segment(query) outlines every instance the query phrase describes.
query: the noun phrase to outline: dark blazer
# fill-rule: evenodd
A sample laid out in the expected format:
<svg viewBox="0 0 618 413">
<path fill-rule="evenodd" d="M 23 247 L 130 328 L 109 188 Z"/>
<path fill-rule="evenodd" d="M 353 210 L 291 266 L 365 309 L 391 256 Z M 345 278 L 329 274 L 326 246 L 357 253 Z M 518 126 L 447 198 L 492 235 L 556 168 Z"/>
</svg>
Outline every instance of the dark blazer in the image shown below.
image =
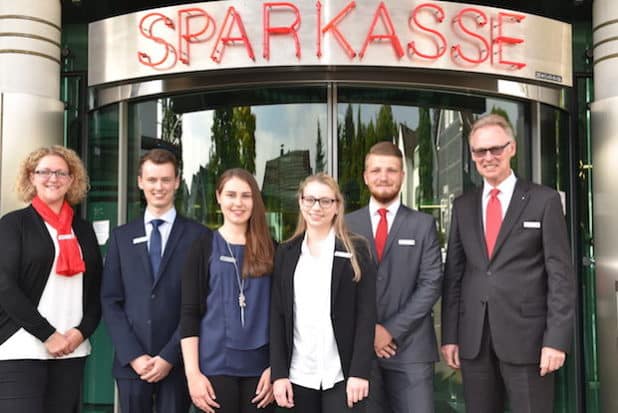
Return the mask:
<svg viewBox="0 0 618 413">
<path fill-rule="evenodd" d="M 441 294 L 442 284 L 442 267 L 441 252 L 434 218 L 430 215 L 422 213 L 401 205 L 396 214 L 387 238 L 382 260 L 377 266 L 377 319 L 390 333 L 398 345 L 397 355 L 389 359 L 379 361 L 383 364 L 439 361 L 432 309 Z M 365 237 L 371 246 L 372 256 L 377 257 L 368 206 L 346 215 L 346 222 L 351 230 Z"/>
<path fill-rule="evenodd" d="M 147 241 L 134 243 L 135 240 L 146 236 L 143 216 L 128 224 L 115 228 L 112 232 L 104 268 L 101 294 L 104 320 L 111 336 L 115 351 L 113 372 L 116 378 L 139 378 L 129 363 L 140 355 L 147 354 L 153 356 L 158 355 L 175 366 L 179 364 L 181 360 L 178 329 L 179 325 L 181 301 L 181 292 L 180 273 L 190 246 L 193 241 L 209 230 L 197 222 L 177 215 L 166 244 L 156 282 L 153 276 L 147 248 Z"/>
<path fill-rule="evenodd" d="M 368 249 L 365 241 L 358 237 L 353 241 L 362 274 L 359 283 L 353 280 L 354 274 L 350 259 L 334 255 L 331 284 L 331 318 L 335 337 L 342 366 L 344 377 L 358 377 L 368 379 L 374 354 L 373 347 L 376 311 L 375 304 L 375 267 L 370 258 Z M 271 379 L 288 378 L 293 348 L 294 314 L 294 274 L 301 252 L 301 246 L 304 238 L 303 234 L 279 246 L 276 253 L 272 283 L 270 329 Z M 346 251 L 341 241 L 337 238 L 334 251 Z"/>
<path fill-rule="evenodd" d="M 50 274 L 55 255 L 54 245 L 44 221 L 31 205 L 23 209 L 7 213 L 0 221 L 0 250 L 2 254 L 0 261 L 0 343 L 4 342 L 22 327 L 44 343 L 56 330 L 38 311 L 37 307 Z M 79 325 L 75 326 L 86 339 L 94 332 L 100 320 L 101 310 L 99 295 L 101 278 L 102 261 L 96 237 L 90 223 L 75 215 L 72 224 L 73 230 L 80 245 L 86 268 L 83 278 L 83 317 Z"/>
<path fill-rule="evenodd" d="M 485 316 L 488 315 L 493 345 L 497 356 L 503 361 L 520 364 L 538 363 L 543 345 L 568 352 L 573 336 L 573 325 L 575 294 L 575 285 L 565 221 L 559 194 L 550 188 L 518 179 L 490 260 L 487 255 L 482 220 L 482 188 L 471 191 L 454 200 L 449 240 L 442 305 L 442 344 L 459 344 L 459 353 L 462 358 L 472 359 L 478 354 Z"/>
</svg>

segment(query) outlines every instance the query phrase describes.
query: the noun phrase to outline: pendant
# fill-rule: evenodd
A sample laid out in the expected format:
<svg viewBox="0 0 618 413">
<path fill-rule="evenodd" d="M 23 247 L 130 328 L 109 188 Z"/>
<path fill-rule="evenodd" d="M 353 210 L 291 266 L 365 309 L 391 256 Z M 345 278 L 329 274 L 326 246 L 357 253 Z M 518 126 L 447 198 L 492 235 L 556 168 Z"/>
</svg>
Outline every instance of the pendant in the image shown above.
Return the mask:
<svg viewBox="0 0 618 413">
<path fill-rule="evenodd" d="M 246 306 L 246 301 L 245 296 L 243 292 L 241 292 L 238 297 L 239 307 L 241 308 L 245 308 Z"/>
</svg>

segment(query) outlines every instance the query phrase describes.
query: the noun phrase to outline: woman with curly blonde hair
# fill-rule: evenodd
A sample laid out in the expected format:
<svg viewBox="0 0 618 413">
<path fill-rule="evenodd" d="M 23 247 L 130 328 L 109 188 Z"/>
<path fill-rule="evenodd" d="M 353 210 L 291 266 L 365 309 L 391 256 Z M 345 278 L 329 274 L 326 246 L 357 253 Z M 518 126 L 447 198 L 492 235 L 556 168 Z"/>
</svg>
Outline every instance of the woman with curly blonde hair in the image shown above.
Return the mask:
<svg viewBox="0 0 618 413">
<path fill-rule="evenodd" d="M 102 262 L 96 238 L 91 225 L 75 214 L 71 206 L 82 201 L 88 189 L 88 178 L 82 163 L 75 151 L 59 146 L 38 149 L 29 154 L 20 166 L 16 188 L 19 197 L 30 204 L 25 208 L 8 213 L 0 219 L 0 250 L 4 251 L 0 259 L 0 378 L 0 410 L 30 413 L 46 412 L 61 413 L 77 410 L 85 360 L 91 349 L 88 338 L 95 330 L 101 315 L 99 292 Z"/>
</svg>

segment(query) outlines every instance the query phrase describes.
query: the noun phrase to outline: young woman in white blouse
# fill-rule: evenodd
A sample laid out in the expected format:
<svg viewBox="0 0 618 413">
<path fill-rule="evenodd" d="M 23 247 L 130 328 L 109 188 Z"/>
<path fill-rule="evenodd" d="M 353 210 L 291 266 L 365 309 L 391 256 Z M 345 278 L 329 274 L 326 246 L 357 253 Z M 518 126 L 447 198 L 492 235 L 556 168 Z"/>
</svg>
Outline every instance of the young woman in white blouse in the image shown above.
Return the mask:
<svg viewBox="0 0 618 413">
<path fill-rule="evenodd" d="M 298 193 L 300 212 L 296 231 L 291 239 L 279 246 L 276 255 L 271 299 L 270 342 L 273 390 L 278 406 L 293 409 L 299 413 L 334 413 L 364 410 L 369 388 L 368 380 L 373 354 L 374 329 L 376 320 L 375 271 L 366 240 L 347 232 L 344 221 L 344 201 L 337 184 L 331 176 L 321 173 L 306 178 L 301 184 Z"/>
</svg>

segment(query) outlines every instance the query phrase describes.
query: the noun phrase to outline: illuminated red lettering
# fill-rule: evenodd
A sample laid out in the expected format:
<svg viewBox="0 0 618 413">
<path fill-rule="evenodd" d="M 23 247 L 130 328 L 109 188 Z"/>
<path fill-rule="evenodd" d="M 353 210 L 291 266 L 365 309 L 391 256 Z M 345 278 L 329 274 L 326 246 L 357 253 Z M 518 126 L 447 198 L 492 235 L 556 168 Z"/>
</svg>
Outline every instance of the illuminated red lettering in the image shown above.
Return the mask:
<svg viewBox="0 0 618 413">
<path fill-rule="evenodd" d="M 294 5 L 287 2 L 280 2 L 276 3 L 263 3 L 263 57 L 268 61 L 270 57 L 270 35 L 290 35 L 293 37 L 296 51 L 295 53 L 296 57 L 300 59 L 301 55 L 301 50 L 298 35 L 298 31 L 301 19 L 299 9 Z M 282 10 L 278 10 L 275 8 L 284 8 L 293 12 L 295 16 L 295 20 L 288 26 L 277 26 L 271 27 L 270 18 L 271 12 L 281 12 Z"/>
<path fill-rule="evenodd" d="M 249 40 L 241 17 L 234 7 L 229 7 L 219 33 L 211 54 L 211 59 L 217 63 L 220 63 L 222 59 L 227 46 L 235 46 L 237 42 L 244 44 L 248 55 L 251 60 L 255 61 L 255 57 L 252 46 Z M 232 32 L 235 27 L 238 29 L 240 35 L 232 36 Z"/>
<path fill-rule="evenodd" d="M 503 56 L 503 46 L 505 45 L 512 46 L 523 43 L 524 39 L 506 36 L 505 36 L 502 29 L 505 23 L 520 23 L 526 16 L 521 14 L 501 12 L 499 11 L 497 21 L 498 36 L 493 39 L 492 46 L 497 46 L 497 52 L 495 52 L 498 56 L 498 64 L 505 65 L 518 70 L 526 66 L 525 63 L 506 60 Z M 493 26 L 492 28 L 492 34 L 493 32 Z"/>
<path fill-rule="evenodd" d="M 436 52 L 433 54 L 424 53 L 418 50 L 414 41 L 408 42 L 408 49 L 411 54 L 419 56 L 426 59 L 437 59 L 445 53 L 447 43 L 445 37 L 438 31 L 428 27 L 419 22 L 418 17 L 419 13 L 423 11 L 429 11 L 434 17 L 437 23 L 443 23 L 445 16 L 444 10 L 440 6 L 429 3 L 425 3 L 418 6 L 412 11 L 410 20 L 414 21 L 415 25 L 419 28 L 420 31 L 430 34 L 432 40 L 436 46 Z"/>
<path fill-rule="evenodd" d="M 174 30 L 175 28 L 173 21 L 166 16 L 160 13 L 149 13 L 142 18 L 139 23 L 139 31 L 145 38 L 150 39 L 161 46 L 163 49 L 162 56 L 159 60 L 155 60 L 150 54 L 142 51 L 137 51 L 138 59 L 140 63 L 158 70 L 166 70 L 172 68 L 176 63 L 178 58 L 174 46 L 161 37 L 154 34 L 154 27 L 161 22 L 168 28 Z M 165 65 L 164 67 L 159 67 Z"/>
<path fill-rule="evenodd" d="M 467 28 L 464 24 L 464 18 L 473 19 L 476 23 L 476 27 L 480 28 L 486 25 L 488 20 L 486 14 L 481 10 L 474 8 L 465 8 L 459 11 L 453 21 L 453 24 L 458 27 L 462 32 L 478 42 L 472 42 L 478 47 L 478 58 L 469 57 L 464 54 L 460 44 L 453 46 L 451 50 L 451 55 L 456 63 L 459 58 L 470 64 L 479 64 L 487 60 L 489 56 L 489 50 L 490 46 L 485 38 L 479 34 Z"/>
<path fill-rule="evenodd" d="M 355 1 L 351 1 L 327 24 L 322 28 L 318 26 L 318 33 L 325 34 L 330 31 L 337 41 L 347 54 L 349 58 L 353 58 L 357 55 L 350 44 L 340 31 L 337 26 L 356 6 Z M 317 55 L 321 58 L 321 44 L 319 41 Z M 318 1 L 318 14 L 321 10 L 321 5 Z M 321 24 L 321 17 L 319 21 Z"/>
<path fill-rule="evenodd" d="M 200 43 L 208 41 L 214 35 L 216 27 L 215 21 L 207 12 L 200 8 L 189 8 L 178 10 L 178 33 L 179 31 L 178 44 L 179 58 L 181 62 L 188 65 L 190 62 L 190 43 Z M 193 33 L 191 30 L 191 22 L 195 19 L 199 19 L 203 20 L 203 24 L 201 28 Z M 209 33 L 206 32 L 210 28 Z"/>
<path fill-rule="evenodd" d="M 384 3 L 381 1 L 375 13 L 368 33 L 366 37 L 362 48 L 359 54 L 360 58 L 362 59 L 370 42 L 381 41 L 390 41 L 392 47 L 397 57 L 401 58 L 404 54 L 402 46 L 394 28 L 389 12 Z M 386 34 L 374 34 L 375 28 L 379 18 L 386 30 Z"/>
</svg>

